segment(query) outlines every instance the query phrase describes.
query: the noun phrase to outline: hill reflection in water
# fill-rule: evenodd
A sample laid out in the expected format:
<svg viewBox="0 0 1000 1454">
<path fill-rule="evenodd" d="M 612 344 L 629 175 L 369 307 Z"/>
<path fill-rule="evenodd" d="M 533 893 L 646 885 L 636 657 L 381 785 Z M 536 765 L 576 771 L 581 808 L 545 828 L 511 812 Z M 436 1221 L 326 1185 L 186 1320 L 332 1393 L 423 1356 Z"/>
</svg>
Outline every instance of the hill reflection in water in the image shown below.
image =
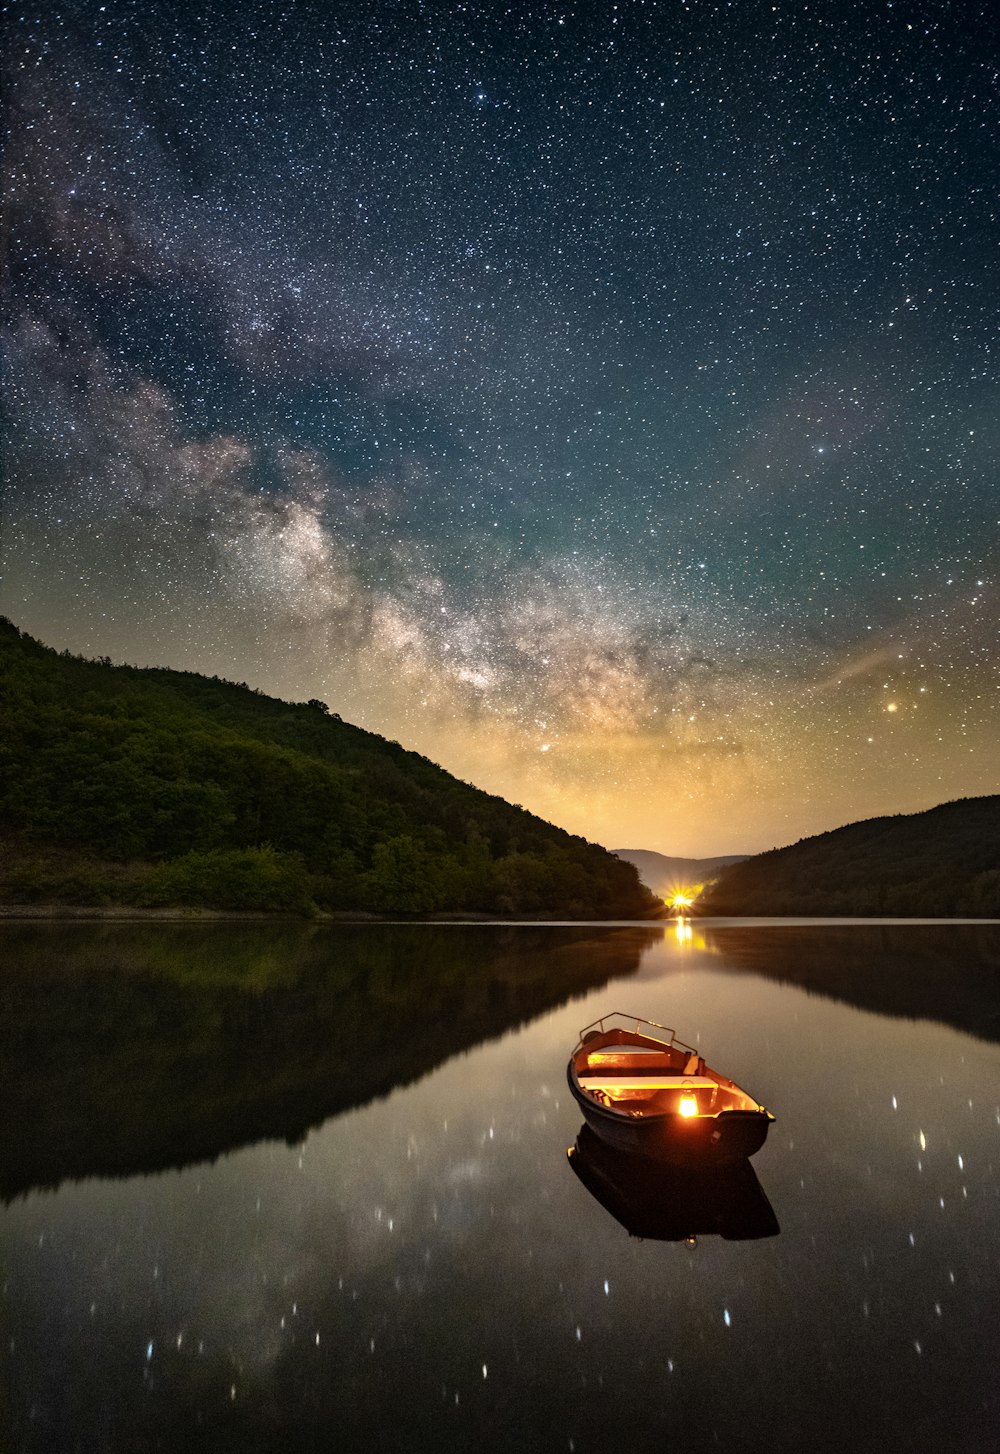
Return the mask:
<svg viewBox="0 0 1000 1454">
<path fill-rule="evenodd" d="M 5 925 L 0 1042 L 5 1113 L 0 1130 L 0 1193 L 6 1200 L 29 1189 L 93 1175 L 125 1175 L 183 1166 L 268 1138 L 295 1142 L 324 1121 L 422 1077 L 442 1062 L 601 984 L 635 974 L 648 950 L 676 942 L 676 927 L 393 925 L 323 926 L 259 923 L 235 925 Z M 1000 1040 L 1000 929 L 990 925 L 705 924 L 692 926 L 695 958 L 725 972 L 746 972 L 890 1016 L 933 1019 L 992 1041 Z"/>
<path fill-rule="evenodd" d="M 322 927 L 266 923 L 247 925 L 8 926 L 3 930 L 7 961 L 2 982 L 0 1045 L 5 1113 L 0 1124 L 0 1195 L 8 1199 L 31 1188 L 94 1175 L 125 1175 L 183 1166 L 267 1138 L 295 1142 L 324 1121 L 423 1076 L 442 1062 L 610 979 L 635 973 L 644 950 L 661 940 L 661 929 L 378 925 Z"/>
<path fill-rule="evenodd" d="M 706 947 L 718 957 L 717 968 L 743 971 L 782 982 L 883 1015 L 937 1021 L 989 1041 L 1000 1041 L 1000 927 L 994 924 L 904 923 L 763 923 L 743 925 L 714 924 L 709 920 L 697 929 Z"/>
</svg>

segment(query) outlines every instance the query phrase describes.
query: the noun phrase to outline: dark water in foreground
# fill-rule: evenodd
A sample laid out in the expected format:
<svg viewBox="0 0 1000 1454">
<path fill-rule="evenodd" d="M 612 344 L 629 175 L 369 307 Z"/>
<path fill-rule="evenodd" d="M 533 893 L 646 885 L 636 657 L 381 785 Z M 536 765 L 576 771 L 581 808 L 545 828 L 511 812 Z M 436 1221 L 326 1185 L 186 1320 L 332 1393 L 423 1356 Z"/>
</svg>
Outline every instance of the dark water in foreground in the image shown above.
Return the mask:
<svg viewBox="0 0 1000 1454">
<path fill-rule="evenodd" d="M 2 1377 L 0 1446 L 20 1451 L 270 1450 L 601 1451 L 986 1451 L 1000 1442 L 1000 928 L 696 926 L 689 940 L 669 928 L 144 926 L 9 926 L 0 931 Z M 616 1186 L 615 1167 L 569 1164 L 581 1121 L 565 1086 L 564 1064 L 581 1025 L 614 1008 L 664 1021 L 778 1115 L 749 1182 L 685 1199 L 685 1186 Z"/>
</svg>

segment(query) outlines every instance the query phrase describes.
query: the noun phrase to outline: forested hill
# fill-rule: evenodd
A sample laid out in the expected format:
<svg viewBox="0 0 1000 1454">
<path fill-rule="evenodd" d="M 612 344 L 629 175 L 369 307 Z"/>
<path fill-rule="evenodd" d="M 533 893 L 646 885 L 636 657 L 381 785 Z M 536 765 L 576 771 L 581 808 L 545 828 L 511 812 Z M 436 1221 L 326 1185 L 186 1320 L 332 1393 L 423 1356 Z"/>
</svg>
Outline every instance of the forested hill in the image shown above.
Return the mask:
<svg viewBox="0 0 1000 1454">
<path fill-rule="evenodd" d="M 544 917 L 635 918 L 654 916 L 663 907 L 640 883 L 633 866 L 515 806 L 463 783 L 421 756 L 342 721 L 320 701 L 290 704 L 214 677 L 88 661 L 49 650 L 0 617 L 0 896 L 8 902 L 120 903 L 154 907 L 184 905 L 229 909 L 364 911 L 401 915 L 457 911 Z"/>
<path fill-rule="evenodd" d="M 858 822 L 727 867 L 699 901 L 699 912 L 716 915 L 1000 916 L 1000 794 L 952 801 L 922 813 L 879 818 Z"/>
</svg>

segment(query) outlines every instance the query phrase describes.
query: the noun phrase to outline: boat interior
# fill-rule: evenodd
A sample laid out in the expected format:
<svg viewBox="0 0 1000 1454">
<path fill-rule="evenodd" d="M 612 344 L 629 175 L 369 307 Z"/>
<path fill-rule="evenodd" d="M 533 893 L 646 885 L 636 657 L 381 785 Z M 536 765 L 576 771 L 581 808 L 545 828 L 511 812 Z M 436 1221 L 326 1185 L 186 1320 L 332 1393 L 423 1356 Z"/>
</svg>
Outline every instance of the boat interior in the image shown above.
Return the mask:
<svg viewBox="0 0 1000 1454">
<path fill-rule="evenodd" d="M 727 1110 L 759 1111 L 759 1104 L 732 1082 L 712 1071 L 695 1049 L 674 1043 L 668 1044 L 615 1030 L 585 1037 L 574 1054 L 573 1063 L 580 1089 L 600 1104 L 624 1113 L 643 1115 L 673 1113 L 685 1116 L 713 1117 Z"/>
</svg>

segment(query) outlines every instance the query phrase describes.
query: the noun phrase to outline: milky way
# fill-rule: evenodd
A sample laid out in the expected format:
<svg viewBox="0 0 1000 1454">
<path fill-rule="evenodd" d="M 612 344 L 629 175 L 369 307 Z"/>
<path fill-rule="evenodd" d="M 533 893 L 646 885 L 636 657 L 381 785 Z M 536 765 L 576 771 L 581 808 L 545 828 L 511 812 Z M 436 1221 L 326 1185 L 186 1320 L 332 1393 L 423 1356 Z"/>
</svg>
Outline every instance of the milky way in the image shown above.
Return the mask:
<svg viewBox="0 0 1000 1454">
<path fill-rule="evenodd" d="M 997 790 L 1000 266 L 1000 58 L 991 6 L 883 4 L 337 5 L 55 4 L 10 10 L 5 40 L 5 476 L 2 611 L 59 649 L 220 674 L 296 700 L 319 696 L 345 717 L 425 753 L 459 775 L 602 843 L 692 853 L 748 852 L 861 817 Z"/>
</svg>

